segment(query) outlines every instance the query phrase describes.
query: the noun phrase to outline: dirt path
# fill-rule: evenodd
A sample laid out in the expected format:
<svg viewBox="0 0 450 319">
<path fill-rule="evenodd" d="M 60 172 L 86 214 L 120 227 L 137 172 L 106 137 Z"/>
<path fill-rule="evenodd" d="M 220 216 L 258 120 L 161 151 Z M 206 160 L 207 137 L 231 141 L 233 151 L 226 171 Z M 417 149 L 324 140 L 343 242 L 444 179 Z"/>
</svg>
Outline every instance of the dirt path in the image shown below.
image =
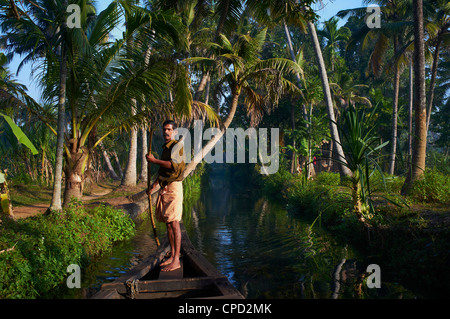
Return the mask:
<svg viewBox="0 0 450 319">
<path fill-rule="evenodd" d="M 23 206 L 17 206 L 13 208 L 13 211 L 15 218 L 20 219 L 44 213 L 48 209 L 50 205 L 50 201 L 48 202 L 35 204 L 31 205 Z M 104 196 L 108 194 L 114 189 L 97 187 L 92 194 L 83 196 L 82 202 L 86 202 L 96 200 L 96 199 L 100 200 Z"/>
</svg>

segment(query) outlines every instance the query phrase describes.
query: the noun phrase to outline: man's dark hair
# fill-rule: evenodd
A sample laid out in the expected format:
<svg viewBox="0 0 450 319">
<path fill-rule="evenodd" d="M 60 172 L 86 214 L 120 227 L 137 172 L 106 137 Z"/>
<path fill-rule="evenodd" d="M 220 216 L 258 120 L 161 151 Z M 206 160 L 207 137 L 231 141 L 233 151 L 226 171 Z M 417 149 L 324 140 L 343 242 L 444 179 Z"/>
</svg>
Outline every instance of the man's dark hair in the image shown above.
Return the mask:
<svg viewBox="0 0 450 319">
<path fill-rule="evenodd" d="M 172 125 L 172 127 L 174 130 L 177 129 L 177 124 L 172 120 L 167 120 L 162 124 L 163 128 L 165 125 L 170 125 L 168 124 Z"/>
</svg>

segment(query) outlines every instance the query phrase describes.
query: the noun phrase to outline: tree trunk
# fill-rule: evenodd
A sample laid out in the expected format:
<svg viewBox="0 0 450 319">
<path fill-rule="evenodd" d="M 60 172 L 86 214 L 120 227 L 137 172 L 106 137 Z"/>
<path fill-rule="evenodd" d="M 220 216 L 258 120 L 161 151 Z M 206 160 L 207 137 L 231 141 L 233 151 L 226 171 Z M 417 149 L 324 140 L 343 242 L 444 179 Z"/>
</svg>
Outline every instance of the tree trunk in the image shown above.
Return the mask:
<svg viewBox="0 0 450 319">
<path fill-rule="evenodd" d="M 151 221 L 154 236 L 156 244 L 159 248 L 160 242 L 157 233 L 156 224 L 154 218 L 153 209 L 152 194 L 148 194 L 148 199 L 149 213 Z M 144 158 L 147 163 L 147 169 L 146 173 L 148 174 L 147 177 L 147 189 L 150 189 L 151 185 L 151 163 L 146 161 L 145 155 L 144 153 Z M 153 133 L 153 129 L 150 129 L 149 134 L 149 138 L 148 153 L 151 153 L 152 143 Z M 145 164 L 143 161 L 143 165 Z"/>
<path fill-rule="evenodd" d="M 308 22 L 308 26 L 313 44 L 316 57 L 318 64 L 326 106 L 329 119 L 330 130 L 331 136 L 334 142 L 334 149 L 337 156 L 342 162 L 346 163 L 346 161 L 340 140 L 336 123 L 334 111 L 333 107 L 333 103 L 326 70 L 321 50 L 316 31 L 315 26 L 312 22 Z M 339 162 L 339 169 L 341 176 L 351 176 L 351 171 L 343 164 Z"/>
<path fill-rule="evenodd" d="M 211 77 L 209 76 L 207 81 L 205 95 L 205 99 L 204 103 L 208 105 L 209 101 L 210 90 L 211 82 Z"/>
<path fill-rule="evenodd" d="M 128 157 L 127 168 L 126 166 L 125 173 L 121 185 L 124 186 L 136 186 L 137 178 L 137 169 L 136 165 L 137 157 L 137 129 L 133 126 L 130 131 L 130 147 Z M 132 98 L 133 115 L 135 114 L 136 100 Z"/>
<path fill-rule="evenodd" d="M 207 85 L 208 81 L 210 77 L 209 75 L 210 71 L 209 70 L 205 73 L 204 73 L 202 77 L 196 92 L 193 99 L 199 102 L 205 89 Z"/>
<path fill-rule="evenodd" d="M 147 151 L 148 153 L 147 140 L 147 130 L 145 125 L 141 127 L 142 142 L 142 146 L 141 163 L 142 163 L 140 175 L 139 180 L 143 182 L 147 182 L 147 173 L 148 167 L 146 157 Z"/>
<path fill-rule="evenodd" d="M 65 208 L 69 204 L 71 199 L 75 198 L 81 200 L 83 194 L 83 190 L 84 182 L 81 175 L 78 173 L 73 172 L 70 176 L 66 172 L 66 184 L 64 194 L 64 200 L 63 205 Z"/>
<path fill-rule="evenodd" d="M 288 46 L 289 51 L 293 62 L 297 62 L 296 60 L 296 56 L 294 51 L 292 41 L 288 27 L 284 19 L 283 20 L 283 24 L 286 38 Z M 305 121 L 307 120 L 307 112 L 306 107 L 303 103 L 302 106 L 302 114 Z M 296 73 L 296 78 L 298 87 L 301 89 L 302 87 L 301 82 L 301 78 L 299 73 Z"/>
<path fill-rule="evenodd" d="M 142 163 L 141 170 L 139 180 L 143 182 L 147 182 L 147 171 L 148 167 L 146 157 L 147 151 L 148 153 L 147 140 L 147 128 L 145 124 L 141 127 L 142 142 L 142 146 L 141 151 L 142 151 L 141 158 L 141 165 Z M 145 52 L 145 66 L 147 67 L 149 63 L 151 55 L 151 46 L 149 46 Z M 144 109 L 144 106 L 142 106 L 142 109 Z M 170 91 L 169 89 L 169 93 L 170 95 Z M 150 135 L 150 139 L 152 138 Z M 153 130 L 150 131 L 153 132 Z"/>
<path fill-rule="evenodd" d="M 183 179 L 187 177 L 192 171 L 194 171 L 198 163 L 200 163 L 204 157 L 209 152 L 222 137 L 234 118 L 238 104 L 238 100 L 241 93 L 234 89 L 233 97 L 230 110 L 223 124 L 222 128 L 217 135 L 216 135 L 202 148 L 202 152 L 195 154 L 190 163 L 187 164 L 182 174 Z M 145 190 L 131 196 L 130 199 L 135 202 L 143 200 L 145 198 L 146 194 Z M 152 194 L 156 193 L 159 189 L 159 186 L 156 187 Z"/>
<path fill-rule="evenodd" d="M 110 176 L 113 180 L 118 180 L 120 179 L 117 175 L 112 165 L 108 154 L 106 151 L 104 146 L 102 142 L 100 142 L 99 145 L 101 149 L 102 153 L 106 163 Z"/>
<path fill-rule="evenodd" d="M 231 107 L 226 119 L 223 123 L 223 126 L 219 133 L 212 138 L 202 149 L 202 153 L 196 154 L 189 164 L 187 164 L 183 173 L 183 179 L 187 177 L 196 167 L 198 163 L 200 163 L 206 154 L 208 154 L 223 135 L 231 123 L 235 115 L 238 104 L 240 93 L 235 91 L 231 104 Z"/>
<path fill-rule="evenodd" d="M 412 128 L 413 110 L 413 100 L 414 96 L 413 91 L 413 70 L 412 57 L 410 57 L 409 64 L 409 102 L 408 123 L 408 167 L 410 166 L 412 153 L 412 137 L 413 131 L 412 133 L 413 126 Z"/>
<path fill-rule="evenodd" d="M 314 165 L 312 150 L 311 140 L 311 136 L 310 127 L 309 129 L 308 145 L 307 172 L 307 179 L 310 179 L 316 175 Z M 308 122 L 311 122 L 312 116 L 313 105 L 311 103 L 308 118 Z"/>
<path fill-rule="evenodd" d="M 408 171 L 408 175 L 402 188 L 402 194 L 407 194 L 411 188 L 412 184 L 423 176 L 425 168 L 427 133 L 426 121 L 427 117 L 425 99 L 425 65 L 424 42 L 423 6 L 423 0 L 413 0 L 414 24 L 414 41 L 415 45 L 414 52 L 414 84 L 415 88 L 414 97 L 415 123 L 414 145 L 413 150 L 411 167 Z"/>
<path fill-rule="evenodd" d="M 437 42 L 433 56 L 433 61 L 431 73 L 431 77 L 430 84 L 428 92 L 427 101 L 426 99 L 427 105 L 427 131 L 428 131 L 433 103 L 434 95 L 434 91 L 437 73 L 437 69 L 439 61 L 439 53 L 441 40 L 440 35 L 437 40 Z"/>
<path fill-rule="evenodd" d="M 216 42 L 220 34 L 223 30 L 225 25 L 227 15 L 229 14 L 230 4 L 230 0 L 225 0 L 224 2 L 224 6 L 221 12 L 217 27 L 215 33 L 213 40 L 214 44 Z M 202 77 L 196 92 L 194 95 L 194 100 L 195 100 L 199 101 L 208 82 L 210 78 L 210 70 L 207 70 L 207 72 L 203 73 Z M 210 58 L 212 57 L 211 55 Z"/>
<path fill-rule="evenodd" d="M 50 210 L 60 211 L 62 210 L 61 199 L 61 194 L 63 163 L 64 142 L 65 110 L 66 88 L 67 67 L 66 56 L 66 52 L 65 47 L 61 48 L 60 69 L 60 78 L 59 80 L 60 84 L 59 93 L 58 112 L 57 135 L 56 155 L 56 159 L 54 177 L 54 181 L 51 205 L 50 204 Z"/>
<path fill-rule="evenodd" d="M 394 175 L 396 152 L 397 143 L 398 111 L 399 89 L 400 83 L 400 71 L 398 65 L 394 65 L 395 69 L 394 80 L 394 96 L 392 116 L 392 122 L 391 145 L 391 151 L 390 155 L 389 164 L 388 175 Z M 398 38 L 396 35 L 394 38 L 394 55 L 398 52 Z"/>
<path fill-rule="evenodd" d="M 84 167 L 89 155 L 88 149 L 84 147 L 80 148 L 75 148 L 70 147 L 70 158 L 66 158 L 66 163 L 64 171 L 66 180 L 65 186 L 63 207 L 66 207 L 69 203 L 72 197 L 81 200 L 83 194 L 84 178 Z M 70 141 L 73 143 L 73 140 Z M 74 142 L 77 143 L 78 141 Z"/>
<path fill-rule="evenodd" d="M 293 174 L 296 172 L 297 166 L 297 155 L 295 151 L 293 149 L 291 152 L 291 164 L 290 173 Z M 295 127 L 295 106 L 292 100 L 291 101 L 291 128 L 293 133 L 294 133 Z M 293 136 L 292 141 L 292 145 L 295 150 L 296 144 L 296 143 L 294 135 L 291 136 Z"/>
<path fill-rule="evenodd" d="M 121 168 L 120 162 L 117 154 L 114 150 L 112 153 L 113 157 L 114 156 L 117 166 L 119 173 L 120 178 L 123 178 L 123 172 Z"/>
<path fill-rule="evenodd" d="M 330 141 L 329 144 L 329 152 L 327 162 L 327 172 L 330 172 L 332 168 L 333 163 L 332 159 L 333 153 L 333 141 Z"/>
</svg>

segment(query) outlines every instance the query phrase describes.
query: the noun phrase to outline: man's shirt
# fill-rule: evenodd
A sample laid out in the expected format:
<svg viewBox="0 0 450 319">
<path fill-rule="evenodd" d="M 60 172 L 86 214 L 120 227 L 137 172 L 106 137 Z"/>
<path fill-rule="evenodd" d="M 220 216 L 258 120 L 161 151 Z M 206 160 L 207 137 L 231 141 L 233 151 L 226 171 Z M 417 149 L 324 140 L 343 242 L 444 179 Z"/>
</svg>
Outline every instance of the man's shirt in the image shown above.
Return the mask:
<svg viewBox="0 0 450 319">
<path fill-rule="evenodd" d="M 176 140 L 171 140 L 163 145 L 163 149 L 160 160 L 165 161 L 170 161 L 173 167 L 169 168 L 165 168 L 161 166 L 158 171 L 158 181 L 161 187 L 164 187 L 170 183 L 174 181 L 182 181 L 182 172 L 184 171 L 185 165 L 183 143 Z"/>
</svg>

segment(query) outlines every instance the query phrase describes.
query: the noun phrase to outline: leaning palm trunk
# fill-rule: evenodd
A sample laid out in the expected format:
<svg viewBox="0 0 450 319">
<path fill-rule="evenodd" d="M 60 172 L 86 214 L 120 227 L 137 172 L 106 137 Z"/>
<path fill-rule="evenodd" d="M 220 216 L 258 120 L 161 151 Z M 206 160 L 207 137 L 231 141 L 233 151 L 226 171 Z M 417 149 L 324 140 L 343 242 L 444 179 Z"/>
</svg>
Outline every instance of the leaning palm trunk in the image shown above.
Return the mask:
<svg viewBox="0 0 450 319">
<path fill-rule="evenodd" d="M 62 181 L 63 161 L 64 135 L 65 113 L 66 82 L 67 72 L 67 68 L 66 55 L 65 48 L 61 48 L 60 75 L 60 85 L 59 94 L 58 113 L 57 134 L 56 157 L 53 191 L 51 204 L 49 209 L 52 210 L 59 211 L 62 209 L 61 200 L 61 185 Z"/>
<path fill-rule="evenodd" d="M 326 106 L 329 119 L 331 136 L 334 142 L 335 147 L 334 148 L 337 155 L 339 159 L 342 163 L 339 164 L 339 168 L 341 176 L 351 176 L 351 171 L 346 167 L 344 163 L 346 162 L 345 158 L 338 133 L 333 106 L 333 103 L 326 70 L 321 50 L 316 31 L 314 24 L 312 22 L 308 22 L 308 26 L 311 36 L 316 57 L 318 64 Z"/>
<path fill-rule="evenodd" d="M 183 179 L 187 177 L 196 167 L 202 160 L 212 149 L 215 145 L 222 137 L 228 127 L 231 123 L 235 115 L 238 104 L 240 93 L 234 93 L 231 105 L 231 108 L 225 120 L 221 129 L 218 134 L 213 137 L 202 149 L 202 152 L 195 155 L 191 162 L 186 166 L 183 172 Z"/>
<path fill-rule="evenodd" d="M 182 174 L 184 180 L 190 173 L 194 171 L 196 167 L 202 160 L 212 149 L 215 145 L 223 136 L 226 130 L 231 123 L 234 117 L 238 105 L 238 101 L 240 94 L 236 92 L 233 96 L 231 107 L 226 119 L 223 123 L 221 130 L 202 148 L 202 152 L 194 155 L 194 157 L 189 164 L 187 164 Z M 130 200 L 135 202 L 142 201 L 145 197 L 146 193 L 144 190 L 140 192 L 130 196 Z M 153 194 L 157 192 L 161 188 L 158 186 L 156 186 L 152 193 Z"/>
</svg>

